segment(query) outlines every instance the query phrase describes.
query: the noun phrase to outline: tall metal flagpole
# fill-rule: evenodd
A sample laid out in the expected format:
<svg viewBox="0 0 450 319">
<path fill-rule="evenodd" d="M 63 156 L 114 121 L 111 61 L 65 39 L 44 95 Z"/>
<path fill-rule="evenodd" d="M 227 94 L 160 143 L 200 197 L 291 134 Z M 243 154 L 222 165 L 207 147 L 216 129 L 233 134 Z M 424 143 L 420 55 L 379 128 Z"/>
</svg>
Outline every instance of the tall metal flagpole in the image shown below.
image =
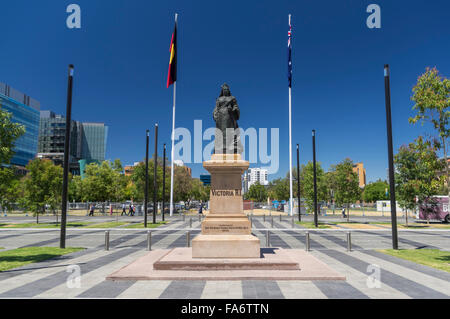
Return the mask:
<svg viewBox="0 0 450 319">
<path fill-rule="evenodd" d="M 175 123 L 176 101 L 176 81 L 174 82 L 173 101 L 173 117 L 172 130 L 172 134 L 171 138 L 172 138 L 171 160 L 171 175 L 170 194 L 170 216 L 173 216 L 173 196 L 174 174 L 174 155 L 175 133 Z M 177 26 L 177 22 L 178 14 L 175 14 L 175 23 Z"/>
<path fill-rule="evenodd" d="M 290 172 L 289 170 L 290 178 L 290 204 L 289 202 L 290 215 L 293 216 L 293 188 L 292 167 L 292 113 L 291 108 L 292 104 L 291 87 L 290 85 L 289 87 L 289 154 Z M 289 26 L 291 29 L 291 16 L 289 13 Z"/>
</svg>

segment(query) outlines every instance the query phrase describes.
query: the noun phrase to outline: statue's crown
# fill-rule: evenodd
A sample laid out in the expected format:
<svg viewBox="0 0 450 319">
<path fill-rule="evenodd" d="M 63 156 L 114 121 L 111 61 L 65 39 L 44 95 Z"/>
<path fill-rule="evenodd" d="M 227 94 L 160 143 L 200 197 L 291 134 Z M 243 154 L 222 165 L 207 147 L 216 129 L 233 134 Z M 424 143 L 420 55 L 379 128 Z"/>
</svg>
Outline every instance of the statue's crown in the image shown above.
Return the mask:
<svg viewBox="0 0 450 319">
<path fill-rule="evenodd" d="M 223 89 L 228 89 L 229 91 L 230 87 L 229 88 L 228 84 L 224 83 L 226 84 L 224 84 L 220 87 Z"/>
</svg>

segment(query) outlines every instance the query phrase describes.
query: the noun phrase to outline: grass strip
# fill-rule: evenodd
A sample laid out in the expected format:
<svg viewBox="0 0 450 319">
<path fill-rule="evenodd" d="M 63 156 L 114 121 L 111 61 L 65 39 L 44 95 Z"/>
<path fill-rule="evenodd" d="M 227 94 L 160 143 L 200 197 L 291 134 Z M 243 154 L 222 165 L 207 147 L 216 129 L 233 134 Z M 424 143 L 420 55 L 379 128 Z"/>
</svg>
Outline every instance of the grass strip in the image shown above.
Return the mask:
<svg viewBox="0 0 450 319">
<path fill-rule="evenodd" d="M 21 248 L 0 252 L 0 272 L 5 271 L 33 263 L 48 260 L 56 257 L 75 252 L 85 249 L 83 248 L 67 248 L 63 249 L 56 247 L 27 247 L 25 248 Z"/>
<path fill-rule="evenodd" d="M 414 262 L 448 272 L 450 272 L 450 251 L 444 251 L 437 249 L 405 249 L 397 250 L 387 249 L 385 250 L 377 250 L 383 253 L 399 258 L 400 258 Z"/>
</svg>

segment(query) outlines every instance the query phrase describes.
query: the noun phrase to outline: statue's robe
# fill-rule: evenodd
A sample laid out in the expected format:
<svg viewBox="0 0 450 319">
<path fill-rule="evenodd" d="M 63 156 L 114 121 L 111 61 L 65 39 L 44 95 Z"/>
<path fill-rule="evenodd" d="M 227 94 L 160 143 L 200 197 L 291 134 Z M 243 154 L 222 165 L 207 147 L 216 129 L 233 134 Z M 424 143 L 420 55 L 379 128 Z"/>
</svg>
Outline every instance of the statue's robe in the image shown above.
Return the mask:
<svg viewBox="0 0 450 319">
<path fill-rule="evenodd" d="M 242 152 L 242 148 L 239 137 L 239 133 L 237 121 L 239 120 L 240 112 L 236 98 L 232 96 L 220 96 L 216 102 L 216 107 L 213 113 L 213 117 L 216 123 L 216 128 L 222 132 L 221 140 L 216 131 L 215 148 L 215 154 L 232 154 L 234 153 L 239 154 Z M 231 132 L 232 136 L 227 137 Z M 226 129 L 232 129 L 232 133 L 231 131 Z M 220 142 L 222 139 L 222 145 Z"/>
</svg>

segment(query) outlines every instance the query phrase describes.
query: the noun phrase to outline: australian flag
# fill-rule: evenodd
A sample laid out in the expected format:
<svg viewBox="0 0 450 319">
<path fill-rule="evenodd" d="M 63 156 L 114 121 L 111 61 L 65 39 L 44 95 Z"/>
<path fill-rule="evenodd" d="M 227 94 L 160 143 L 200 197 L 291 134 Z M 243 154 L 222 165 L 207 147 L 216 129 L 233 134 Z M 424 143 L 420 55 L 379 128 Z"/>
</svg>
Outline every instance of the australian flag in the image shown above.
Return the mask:
<svg viewBox="0 0 450 319">
<path fill-rule="evenodd" d="M 292 29 L 290 15 L 289 18 L 289 22 L 288 41 L 288 80 L 289 86 L 291 89 L 292 85 Z"/>
</svg>

